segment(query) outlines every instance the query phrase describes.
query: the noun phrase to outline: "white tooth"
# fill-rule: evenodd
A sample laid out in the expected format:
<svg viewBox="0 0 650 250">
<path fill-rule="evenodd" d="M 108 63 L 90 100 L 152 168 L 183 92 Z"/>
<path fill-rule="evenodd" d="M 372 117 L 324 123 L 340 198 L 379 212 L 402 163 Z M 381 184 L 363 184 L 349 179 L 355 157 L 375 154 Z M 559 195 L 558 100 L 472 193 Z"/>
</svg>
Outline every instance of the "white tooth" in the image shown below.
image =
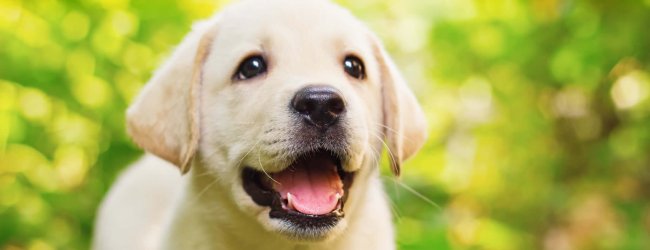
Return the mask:
<svg viewBox="0 0 650 250">
<path fill-rule="evenodd" d="M 334 210 L 336 213 L 340 213 L 340 212 L 342 208 L 342 194 L 340 193 L 336 193 L 335 197 L 336 197 L 337 202 L 336 206 Z"/>
<path fill-rule="evenodd" d="M 293 205 L 293 201 L 292 203 L 293 197 L 291 193 L 287 193 L 287 205 L 289 208 L 290 209 L 295 209 Z"/>
</svg>

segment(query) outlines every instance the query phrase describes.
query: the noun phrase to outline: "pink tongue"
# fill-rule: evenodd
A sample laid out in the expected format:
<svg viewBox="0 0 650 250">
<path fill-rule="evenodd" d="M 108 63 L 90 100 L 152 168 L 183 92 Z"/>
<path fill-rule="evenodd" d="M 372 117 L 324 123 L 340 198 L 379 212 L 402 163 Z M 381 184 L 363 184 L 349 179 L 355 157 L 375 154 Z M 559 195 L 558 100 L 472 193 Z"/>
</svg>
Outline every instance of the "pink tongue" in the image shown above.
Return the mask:
<svg viewBox="0 0 650 250">
<path fill-rule="evenodd" d="M 318 154 L 307 159 L 301 159 L 283 171 L 272 175 L 273 179 L 278 182 L 273 184 L 274 189 L 279 192 L 283 199 L 288 199 L 288 194 L 291 193 L 291 204 L 295 210 L 305 214 L 316 215 L 323 215 L 331 212 L 336 208 L 338 201 L 337 194 L 343 195 L 343 185 L 337 173 L 336 166 L 329 156 L 325 154 Z"/>
</svg>

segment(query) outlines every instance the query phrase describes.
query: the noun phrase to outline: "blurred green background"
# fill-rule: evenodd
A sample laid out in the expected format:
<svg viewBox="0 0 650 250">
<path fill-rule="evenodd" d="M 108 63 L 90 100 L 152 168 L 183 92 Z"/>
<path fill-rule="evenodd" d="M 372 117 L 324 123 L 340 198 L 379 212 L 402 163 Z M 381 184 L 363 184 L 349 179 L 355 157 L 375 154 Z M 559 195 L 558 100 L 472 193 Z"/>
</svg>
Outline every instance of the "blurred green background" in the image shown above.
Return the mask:
<svg viewBox="0 0 650 250">
<path fill-rule="evenodd" d="M 384 173 L 394 210 L 400 249 L 650 249 L 650 0 L 590 1 L 554 0 L 442 0 L 420 1 L 339 0 L 381 36 L 425 108 L 430 124 L 431 138 L 417 157 L 406 163 L 399 181 Z M 130 101 L 197 19 L 206 18 L 223 6 L 225 1 L 78 0 L 74 1 L 35 0 L 31 1 L 0 0 L 0 249 L 88 249 L 96 207 L 118 173 L 142 154 L 124 133 L 124 111 Z"/>
</svg>

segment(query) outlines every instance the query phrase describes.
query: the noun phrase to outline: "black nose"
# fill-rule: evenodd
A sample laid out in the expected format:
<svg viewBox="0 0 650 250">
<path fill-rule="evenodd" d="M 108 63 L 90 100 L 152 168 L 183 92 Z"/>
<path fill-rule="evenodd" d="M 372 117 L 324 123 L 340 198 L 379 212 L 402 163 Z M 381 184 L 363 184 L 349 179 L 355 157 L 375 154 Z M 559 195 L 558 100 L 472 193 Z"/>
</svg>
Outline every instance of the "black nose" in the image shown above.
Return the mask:
<svg viewBox="0 0 650 250">
<path fill-rule="evenodd" d="M 345 103 L 336 88 L 324 85 L 310 85 L 301 89 L 296 93 L 291 102 L 291 107 L 305 118 L 308 123 L 321 129 L 325 129 L 337 122 L 339 118 L 345 111 Z"/>
</svg>

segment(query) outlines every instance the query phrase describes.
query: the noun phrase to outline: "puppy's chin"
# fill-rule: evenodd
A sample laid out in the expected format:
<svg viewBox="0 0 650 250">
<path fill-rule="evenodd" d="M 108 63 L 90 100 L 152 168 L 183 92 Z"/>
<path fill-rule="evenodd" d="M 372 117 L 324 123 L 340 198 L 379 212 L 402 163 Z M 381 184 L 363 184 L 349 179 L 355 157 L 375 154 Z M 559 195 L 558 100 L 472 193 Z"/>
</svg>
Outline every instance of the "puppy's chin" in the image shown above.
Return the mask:
<svg viewBox="0 0 650 250">
<path fill-rule="evenodd" d="M 271 218 L 269 215 L 271 208 L 264 208 L 264 212 L 260 213 L 257 217 L 258 220 L 266 230 L 277 234 L 291 241 L 299 243 L 304 242 L 304 243 L 326 241 L 337 237 L 347 226 L 347 220 L 344 218 L 340 218 L 328 226 L 318 227 L 306 227 L 300 224 L 297 224 L 287 219 Z"/>
</svg>

